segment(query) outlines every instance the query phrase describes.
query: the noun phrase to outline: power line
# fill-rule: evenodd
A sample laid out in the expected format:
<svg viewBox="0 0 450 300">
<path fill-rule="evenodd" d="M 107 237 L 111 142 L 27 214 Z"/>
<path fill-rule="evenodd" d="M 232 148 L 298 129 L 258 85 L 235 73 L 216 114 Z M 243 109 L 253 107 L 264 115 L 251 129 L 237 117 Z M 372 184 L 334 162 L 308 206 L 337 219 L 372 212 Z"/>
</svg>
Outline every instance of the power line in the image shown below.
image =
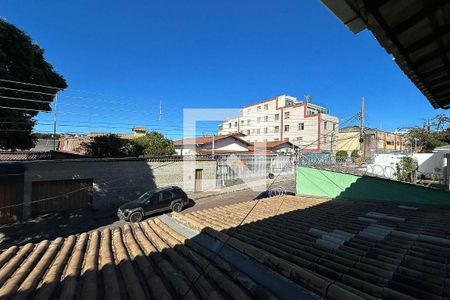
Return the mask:
<svg viewBox="0 0 450 300">
<path fill-rule="evenodd" d="M 6 109 L 17 110 L 22 111 L 20 110 L 29 111 L 45 112 L 48 113 L 52 111 L 50 110 L 44 110 L 34 109 L 26 108 L 14 107 L 0 106 L 0 108 Z"/>
<path fill-rule="evenodd" d="M 12 100 L 19 101 L 33 102 L 40 103 L 50 104 L 51 103 L 50 101 L 38 100 L 30 99 L 26 98 L 10 97 L 4 96 L 0 96 L 0 98 Z"/>
<path fill-rule="evenodd" d="M 234 234 L 236 232 L 237 228 L 241 226 L 246 219 L 256 207 L 260 201 L 255 201 L 255 204 L 252 206 L 248 212 L 239 223 L 238 225 L 233 228 L 233 230 L 231 230 L 230 234 L 227 233 L 228 237 L 220 246 L 220 247 L 215 254 L 213 258 L 209 261 L 207 266 L 206 267 L 196 278 L 191 284 L 188 289 L 183 295 L 180 299 L 184 299 L 189 293 L 201 277 L 202 275 L 203 277 L 206 273 L 212 262 L 216 260 L 217 256 L 219 255 L 223 248 L 228 242 Z M 277 179 L 285 167 L 286 166 L 284 166 L 277 175 L 269 186 L 269 189 Z M 281 203 L 279 209 L 284 202 L 284 198 Z M 356 116 L 352 116 L 354 117 L 350 118 L 347 122 L 348 122 Z"/>
<path fill-rule="evenodd" d="M 20 89 L 10 88 L 2 86 L 0 86 L 0 89 L 7 90 L 22 92 L 27 93 L 31 93 L 43 95 L 54 96 L 57 94 L 55 93 L 50 93 L 34 91 Z"/>
<path fill-rule="evenodd" d="M 63 90 L 64 88 L 55 87 L 53 86 L 49 86 L 37 84 L 26 82 L 3 79 L 0 79 L 1 82 L 6 82 L 18 84 L 33 86 L 38 87 L 48 88 L 50 89 Z"/>
</svg>

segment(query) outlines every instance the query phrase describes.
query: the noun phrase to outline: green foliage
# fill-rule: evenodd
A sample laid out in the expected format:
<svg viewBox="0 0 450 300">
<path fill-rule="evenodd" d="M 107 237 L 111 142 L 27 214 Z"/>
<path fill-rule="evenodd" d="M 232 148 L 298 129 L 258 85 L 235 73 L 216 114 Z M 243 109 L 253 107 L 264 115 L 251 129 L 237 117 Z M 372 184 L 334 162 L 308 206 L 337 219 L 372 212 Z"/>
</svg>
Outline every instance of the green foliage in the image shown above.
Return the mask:
<svg viewBox="0 0 450 300">
<path fill-rule="evenodd" d="M 411 139 L 411 140 L 414 145 L 414 140 L 418 141 L 417 142 L 417 146 L 420 147 L 421 151 L 427 153 L 431 152 L 437 147 L 446 145 L 450 143 L 450 128 L 445 129 L 440 131 L 430 131 L 423 129 L 419 128 L 415 128 L 410 131 L 408 135 Z"/>
<path fill-rule="evenodd" d="M 133 152 L 134 156 L 138 156 L 142 155 L 149 156 L 160 156 L 171 155 L 175 153 L 175 149 L 172 141 L 166 138 L 162 134 L 155 131 L 151 131 L 153 132 L 148 133 L 144 136 L 138 137 L 132 140 Z"/>
<path fill-rule="evenodd" d="M 416 160 L 414 158 L 410 157 L 402 157 L 399 163 L 397 163 L 396 168 L 397 179 L 400 181 L 409 182 L 413 182 L 415 181 L 414 177 L 416 172 L 418 168 L 418 164 Z"/>
<path fill-rule="evenodd" d="M 0 18 L 0 78 L 8 80 L 18 81 L 56 87 L 63 89 L 68 87 L 63 77 L 54 71 L 52 66 L 44 59 L 44 50 L 32 42 L 31 38 L 22 31 Z M 4 121 L 0 125 L 0 149 L 8 150 L 23 149 L 28 149 L 33 147 L 36 139 L 32 134 L 32 130 L 35 124 L 33 118 L 38 114 L 38 110 L 52 111 L 50 105 L 54 98 L 53 94 L 56 90 L 34 86 L 5 82 L 0 82 L 0 86 L 11 89 L 0 89 L 0 96 L 38 100 L 42 102 L 17 101 L 12 99 L 2 98 L 1 100 L 2 106 L 11 107 L 33 109 L 28 111 L 22 110 L 0 108 L 0 119 Z M 23 90 L 41 92 L 46 93 L 50 95 L 17 91 L 15 90 Z"/>
<path fill-rule="evenodd" d="M 347 151 L 343 150 L 340 150 L 336 152 L 336 157 L 339 158 L 348 158 L 348 154 Z"/>
<path fill-rule="evenodd" d="M 352 158 L 359 158 L 360 156 L 358 152 L 360 151 L 356 150 L 352 150 L 351 155 Z"/>
<path fill-rule="evenodd" d="M 86 149 L 88 154 L 89 155 L 96 158 L 117 157 L 125 157 L 130 155 L 132 149 L 129 141 L 121 139 L 120 137 L 114 134 L 108 134 L 110 135 L 97 136 L 93 138 L 93 140 L 87 143 L 83 143 L 83 145 Z"/>
</svg>

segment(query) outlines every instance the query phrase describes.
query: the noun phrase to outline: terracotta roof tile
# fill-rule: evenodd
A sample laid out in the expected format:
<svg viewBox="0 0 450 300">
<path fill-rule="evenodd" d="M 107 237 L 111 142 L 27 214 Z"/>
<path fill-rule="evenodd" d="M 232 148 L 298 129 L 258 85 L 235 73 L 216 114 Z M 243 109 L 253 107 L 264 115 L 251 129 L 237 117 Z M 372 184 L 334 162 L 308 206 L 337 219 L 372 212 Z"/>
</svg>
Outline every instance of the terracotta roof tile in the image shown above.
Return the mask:
<svg viewBox="0 0 450 300">
<path fill-rule="evenodd" d="M 188 138 L 180 140 L 174 141 L 174 145 L 176 146 L 183 145 L 202 145 L 211 144 L 213 140 L 213 136 L 203 136 L 205 137 L 200 137 Z M 244 135 L 237 133 L 233 133 L 231 134 L 214 136 L 214 141 L 216 142 L 231 137 L 236 139 L 246 144 L 250 145 L 250 143 L 240 138 Z"/>
<path fill-rule="evenodd" d="M 430 299 L 449 297 L 450 229 L 450 211 L 437 207 L 421 206 L 416 210 L 405 210 L 391 203 L 360 201 L 318 199 L 284 196 L 261 200 L 240 227 L 241 220 L 256 203 L 251 201 L 187 213 L 172 213 L 172 218 L 184 226 L 201 231 L 199 235 L 207 236 L 222 242 L 253 262 L 283 276 L 288 282 L 307 289 L 322 297 L 332 299 L 386 298 L 397 299 L 411 299 L 415 297 Z M 0 253 L 0 297 L 8 298 L 13 296 L 19 299 L 38 298 L 95 298 L 112 299 L 135 298 L 154 298 L 158 299 L 181 298 L 193 286 L 186 298 L 218 299 L 225 298 L 243 299 L 281 297 L 238 267 L 235 261 L 228 261 L 192 238 L 188 238 L 157 217 L 137 224 L 127 224 L 120 228 L 98 231 L 7 249 Z M 367 215 L 376 216 L 377 223 L 366 222 L 360 218 Z"/>
</svg>

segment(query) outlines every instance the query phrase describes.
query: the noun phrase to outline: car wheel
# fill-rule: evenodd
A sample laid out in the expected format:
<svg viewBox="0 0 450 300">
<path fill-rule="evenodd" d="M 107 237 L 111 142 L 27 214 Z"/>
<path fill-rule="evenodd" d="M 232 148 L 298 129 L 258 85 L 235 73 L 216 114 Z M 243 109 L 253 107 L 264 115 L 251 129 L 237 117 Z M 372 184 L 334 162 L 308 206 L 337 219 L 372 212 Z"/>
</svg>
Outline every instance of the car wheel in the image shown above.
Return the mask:
<svg viewBox="0 0 450 300">
<path fill-rule="evenodd" d="M 172 211 L 177 212 L 181 212 L 182 208 L 183 208 L 181 203 L 177 202 L 176 204 L 175 202 L 172 206 Z"/>
<path fill-rule="evenodd" d="M 143 216 L 141 212 L 133 212 L 130 216 L 129 218 L 130 222 L 137 223 L 135 222 L 139 222 L 141 221 Z"/>
</svg>

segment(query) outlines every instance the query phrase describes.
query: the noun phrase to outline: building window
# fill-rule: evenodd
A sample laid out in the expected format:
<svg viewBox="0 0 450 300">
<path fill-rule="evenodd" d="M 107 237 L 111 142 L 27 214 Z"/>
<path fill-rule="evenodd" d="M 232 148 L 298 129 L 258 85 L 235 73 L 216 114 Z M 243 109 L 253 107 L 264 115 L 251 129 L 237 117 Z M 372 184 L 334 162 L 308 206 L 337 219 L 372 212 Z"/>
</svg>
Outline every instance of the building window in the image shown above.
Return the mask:
<svg viewBox="0 0 450 300">
<path fill-rule="evenodd" d="M 252 120 L 247 120 L 247 125 L 250 125 L 251 121 Z"/>
<path fill-rule="evenodd" d="M 256 131 L 255 129 L 252 129 L 252 130 L 253 135 Z"/>
<path fill-rule="evenodd" d="M 261 106 L 258 106 L 257 109 L 258 112 L 261 111 Z"/>
<path fill-rule="evenodd" d="M 268 104 L 264 104 L 264 110 L 268 110 Z"/>
<path fill-rule="evenodd" d="M 264 122 L 268 122 L 268 116 L 264 116 Z"/>
<path fill-rule="evenodd" d="M 327 129 L 327 121 L 324 121 L 324 129 Z"/>
<path fill-rule="evenodd" d="M 274 141 L 279 141 L 279 139 L 278 138 L 274 138 Z"/>
<path fill-rule="evenodd" d="M 286 142 L 289 142 L 289 138 L 284 138 L 285 143 Z"/>
<path fill-rule="evenodd" d="M 268 128 L 267 127 L 263 129 L 264 134 L 265 133 L 268 133 Z"/>
<path fill-rule="evenodd" d="M 336 123 L 333 123 L 333 132 L 336 128 Z"/>
<path fill-rule="evenodd" d="M 238 126 L 238 122 L 235 122 L 234 125 L 234 127 L 237 127 Z"/>
<path fill-rule="evenodd" d="M 279 114 L 275 114 L 275 121 L 279 120 Z"/>
<path fill-rule="evenodd" d="M 284 115 L 284 119 L 289 119 L 290 115 L 290 112 L 285 112 Z"/>
<path fill-rule="evenodd" d="M 298 129 L 299 131 L 304 130 L 304 123 L 299 123 L 298 125 Z"/>
<path fill-rule="evenodd" d="M 287 132 L 289 131 L 289 125 L 285 125 L 284 127 L 284 131 Z"/>
<path fill-rule="evenodd" d="M 260 134 L 260 129 L 258 127 L 257 131 L 257 134 Z"/>
<path fill-rule="evenodd" d="M 223 125 L 219 125 L 219 130 L 223 130 Z"/>
<path fill-rule="evenodd" d="M 257 123 L 260 123 L 261 118 L 259 117 L 257 117 Z"/>
<path fill-rule="evenodd" d="M 241 122 L 241 125 L 244 125 L 244 120 L 239 121 Z"/>
<path fill-rule="evenodd" d="M 277 133 L 279 132 L 279 126 L 275 126 L 274 128 L 274 132 Z"/>
<path fill-rule="evenodd" d="M 231 128 L 232 127 L 232 123 L 227 124 L 230 125 L 227 127 Z"/>
<path fill-rule="evenodd" d="M 250 135 L 250 130 L 245 131 L 247 132 L 247 135 Z"/>
</svg>

